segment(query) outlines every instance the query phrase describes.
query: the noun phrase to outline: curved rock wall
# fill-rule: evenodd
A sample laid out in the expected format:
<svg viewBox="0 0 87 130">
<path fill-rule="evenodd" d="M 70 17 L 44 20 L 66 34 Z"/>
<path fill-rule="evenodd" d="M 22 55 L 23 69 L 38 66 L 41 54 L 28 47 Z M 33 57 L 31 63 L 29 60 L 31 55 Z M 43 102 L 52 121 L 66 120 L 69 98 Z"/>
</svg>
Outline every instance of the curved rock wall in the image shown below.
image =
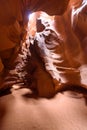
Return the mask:
<svg viewBox="0 0 87 130">
<path fill-rule="evenodd" d="M 46 0 L 45 1 L 43 0 L 14 0 L 16 1 L 10 0 L 0 0 L 0 55 L 1 59 L 6 58 L 10 58 L 11 54 L 9 51 L 10 50 L 13 48 L 15 48 L 16 45 L 19 44 L 21 37 L 25 31 L 23 33 L 23 28 L 21 28 L 25 25 L 23 24 L 27 24 L 28 20 L 28 15 L 30 12 L 34 12 L 40 10 L 46 11 L 47 13 L 52 14 L 62 14 L 66 9 L 67 3 L 68 5 L 69 0 L 55 0 L 55 3 L 54 0 L 50 0 L 50 2 Z"/>
</svg>

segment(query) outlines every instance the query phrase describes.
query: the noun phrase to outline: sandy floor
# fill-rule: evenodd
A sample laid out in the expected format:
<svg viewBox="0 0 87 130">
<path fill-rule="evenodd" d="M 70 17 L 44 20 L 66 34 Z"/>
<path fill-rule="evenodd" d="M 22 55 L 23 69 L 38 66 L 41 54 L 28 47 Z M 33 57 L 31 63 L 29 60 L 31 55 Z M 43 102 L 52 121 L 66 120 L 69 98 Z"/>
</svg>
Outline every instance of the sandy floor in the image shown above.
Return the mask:
<svg viewBox="0 0 87 130">
<path fill-rule="evenodd" d="M 0 130 L 87 130 L 87 102 L 85 98 L 84 99 L 83 94 L 79 94 L 68 91 L 62 93 L 58 93 L 54 98 L 50 99 L 41 98 L 33 97 L 31 96 L 31 92 L 29 89 L 23 88 L 21 89 L 16 90 L 12 89 L 11 92 L 11 94 L 5 95 L 0 97 Z"/>
</svg>

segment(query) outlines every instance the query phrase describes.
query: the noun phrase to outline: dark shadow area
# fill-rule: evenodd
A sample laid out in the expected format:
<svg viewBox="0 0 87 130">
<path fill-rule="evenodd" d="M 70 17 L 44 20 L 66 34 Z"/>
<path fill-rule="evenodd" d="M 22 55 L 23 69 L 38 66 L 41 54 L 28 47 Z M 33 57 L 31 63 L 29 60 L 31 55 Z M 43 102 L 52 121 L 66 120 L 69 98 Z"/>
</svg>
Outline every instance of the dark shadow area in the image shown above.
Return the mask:
<svg viewBox="0 0 87 130">
<path fill-rule="evenodd" d="M 66 87 L 64 85 L 63 91 L 62 89 L 61 93 L 64 94 L 64 92 L 68 92 L 69 90 L 70 94 L 68 94 L 69 97 L 74 98 L 84 98 L 85 100 L 86 106 L 87 104 L 87 89 L 84 88 L 80 86 L 71 85 L 70 87 L 70 85 Z"/>
<path fill-rule="evenodd" d="M 33 98 L 38 99 L 39 97 L 37 92 L 33 92 L 32 94 L 27 94 L 21 95 L 25 98 Z"/>
<path fill-rule="evenodd" d="M 80 86 L 73 86 L 75 85 L 71 86 L 73 85 L 69 86 L 71 85 L 65 87 L 64 85 L 64 88 L 63 88 L 59 91 L 55 93 L 52 97 L 46 97 L 48 99 L 49 99 L 53 98 L 56 94 L 60 92 L 60 93 L 64 94 L 65 92 L 69 92 L 71 93 L 67 96 L 70 96 L 72 98 L 85 98 L 86 106 L 87 104 L 87 89 L 83 88 Z M 35 98 L 36 99 L 41 98 L 45 98 L 45 97 L 43 97 L 39 96 L 38 91 L 35 89 L 31 89 L 27 87 L 23 86 L 15 90 L 18 91 L 19 89 L 19 91 L 24 88 L 26 88 L 32 91 L 32 93 L 26 93 L 20 96 L 23 96 L 25 98 Z M 12 93 L 11 90 L 11 88 L 8 88 L 4 90 L 3 88 L 0 92 L 0 97 L 8 95 Z"/>
<path fill-rule="evenodd" d="M 2 90 L 4 89 L 0 90 L 0 97 L 11 94 L 10 88 L 4 90 Z"/>
</svg>

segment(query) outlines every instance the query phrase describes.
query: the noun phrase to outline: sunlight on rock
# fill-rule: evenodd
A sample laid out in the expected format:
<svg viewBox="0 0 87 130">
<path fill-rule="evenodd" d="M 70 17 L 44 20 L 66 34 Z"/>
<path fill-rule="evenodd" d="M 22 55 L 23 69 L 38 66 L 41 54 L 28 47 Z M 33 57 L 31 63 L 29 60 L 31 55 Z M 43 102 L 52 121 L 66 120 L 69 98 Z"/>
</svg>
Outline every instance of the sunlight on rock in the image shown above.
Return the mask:
<svg viewBox="0 0 87 130">
<path fill-rule="evenodd" d="M 32 94 L 33 93 L 32 90 L 31 90 L 28 88 L 22 88 L 16 89 L 12 88 L 11 91 L 13 96 L 22 97 L 24 95 L 28 94 Z M 17 87 L 18 87 L 18 86 L 17 85 Z"/>
</svg>

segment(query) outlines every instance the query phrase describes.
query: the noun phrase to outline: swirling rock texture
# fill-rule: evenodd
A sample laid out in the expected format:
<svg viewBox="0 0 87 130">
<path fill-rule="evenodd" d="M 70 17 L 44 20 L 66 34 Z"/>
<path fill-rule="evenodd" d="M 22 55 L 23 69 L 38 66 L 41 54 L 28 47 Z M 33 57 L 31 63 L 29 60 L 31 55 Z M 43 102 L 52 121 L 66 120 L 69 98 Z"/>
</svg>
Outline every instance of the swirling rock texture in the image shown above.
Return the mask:
<svg viewBox="0 0 87 130">
<path fill-rule="evenodd" d="M 34 1 L 35 0 L 28 1 L 26 0 L 21 2 L 21 1 L 16 0 L 13 6 L 13 4 L 12 0 L 8 1 L 1 0 L 0 3 L 1 8 L 0 9 L 1 16 L 0 21 L 0 28 L 1 26 L 0 35 L 0 42 L 1 40 L 0 49 L 0 57 L 5 69 L 1 78 L 1 88 L 9 88 L 9 86 L 11 86 L 15 83 L 22 83 L 28 87 L 32 89 L 36 89 L 38 92 L 40 96 L 42 96 L 49 97 L 53 95 L 58 91 L 68 88 L 81 88 L 79 87 L 87 88 L 87 75 L 86 73 L 87 69 L 86 48 L 86 23 L 84 26 L 84 18 L 86 21 L 86 15 L 85 17 L 86 9 L 86 2 L 85 0 L 81 1 L 80 0 L 76 1 L 72 1 L 68 4 L 69 1 L 68 0 L 62 1 L 55 1 L 55 2 L 51 0 L 50 3 L 47 1 L 38 1 L 40 0 Z M 31 39 L 29 36 L 27 22 L 28 24 L 28 14 L 36 11 L 40 11 L 40 10 L 46 12 L 51 15 L 55 14 L 53 26 L 54 28 L 55 29 L 51 28 L 49 21 L 48 23 L 49 25 L 43 22 L 43 26 L 44 26 L 41 31 L 36 33 L 34 38 L 33 40 L 34 42 L 32 46 L 31 43 Z M 10 83 L 5 83 L 6 87 L 3 85 L 5 81 Z M 4 10 L 8 10 L 5 13 Z M 2 77 L 6 77 L 4 79 L 4 81 Z M 12 74 L 14 75 L 12 78 Z M 48 84 L 47 86 L 45 85 Z"/>
<path fill-rule="evenodd" d="M 86 56 L 87 52 L 87 0 L 70 0 L 67 9 L 66 7 L 68 0 L 5 0 L 0 0 L 0 130 L 87 130 L 87 60 Z M 33 16 L 28 21 L 28 14 L 37 11 Z M 40 11 L 44 11 L 50 15 L 48 15 Z"/>
</svg>

